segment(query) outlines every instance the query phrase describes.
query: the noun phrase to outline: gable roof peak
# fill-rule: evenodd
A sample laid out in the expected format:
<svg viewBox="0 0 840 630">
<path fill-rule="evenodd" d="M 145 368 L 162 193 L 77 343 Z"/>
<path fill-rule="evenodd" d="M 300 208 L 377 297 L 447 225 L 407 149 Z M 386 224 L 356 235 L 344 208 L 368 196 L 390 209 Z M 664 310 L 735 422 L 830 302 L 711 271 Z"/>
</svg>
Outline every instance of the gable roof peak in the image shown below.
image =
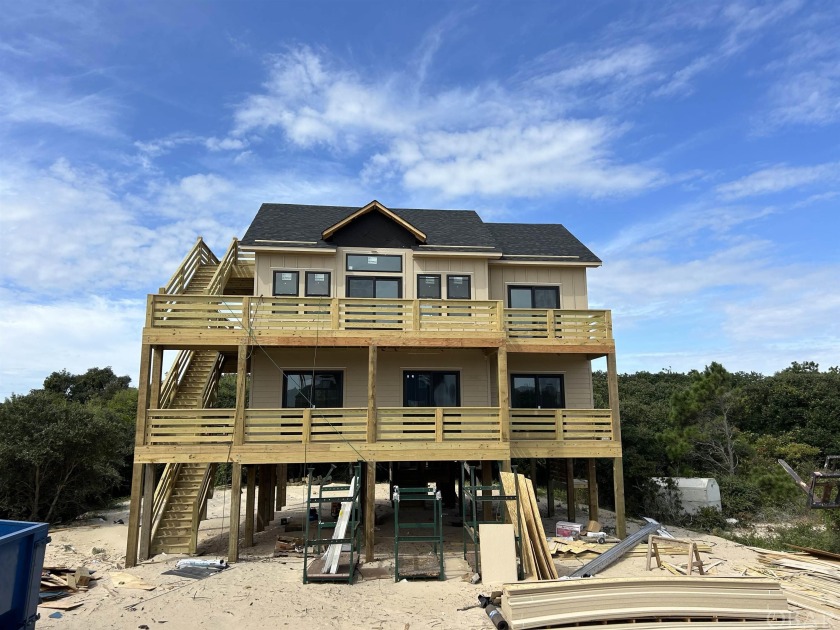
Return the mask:
<svg viewBox="0 0 840 630">
<path fill-rule="evenodd" d="M 331 237 L 338 231 L 356 219 L 372 211 L 376 211 L 390 219 L 412 234 L 421 244 L 427 242 L 427 235 L 416 227 L 390 210 L 375 199 L 369 203 L 324 230 L 321 235 L 323 240 L 327 240 Z"/>
</svg>

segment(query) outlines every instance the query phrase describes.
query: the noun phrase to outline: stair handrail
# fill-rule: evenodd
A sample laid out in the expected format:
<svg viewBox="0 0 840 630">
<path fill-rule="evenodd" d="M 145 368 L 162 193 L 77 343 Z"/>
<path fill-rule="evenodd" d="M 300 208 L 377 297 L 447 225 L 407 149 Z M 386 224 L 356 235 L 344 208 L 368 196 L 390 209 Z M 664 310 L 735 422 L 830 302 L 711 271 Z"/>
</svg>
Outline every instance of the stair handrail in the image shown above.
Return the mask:
<svg viewBox="0 0 840 630">
<path fill-rule="evenodd" d="M 169 408 L 173 403 L 177 394 L 178 388 L 192 361 L 195 351 L 189 350 L 182 350 L 176 357 L 167 373 L 161 388 L 160 398 L 157 408 L 162 409 Z"/>
<path fill-rule="evenodd" d="M 208 376 L 203 389 L 201 398 L 202 402 L 202 408 L 210 408 L 213 403 L 217 395 L 218 384 L 220 380 L 225 357 L 222 353 L 217 353 L 216 361 Z"/>
<path fill-rule="evenodd" d="M 202 514 L 212 485 L 212 482 L 215 478 L 216 465 L 212 464 L 207 467 L 195 501 L 193 505 L 189 551 L 190 555 L 196 553 L 197 545 L 197 536 Z"/>
<path fill-rule="evenodd" d="M 234 267 L 237 263 L 239 254 L 238 239 L 234 236 L 226 252 L 218 266 L 204 293 L 210 295 L 219 295 L 223 294 L 226 283 Z"/>
<path fill-rule="evenodd" d="M 195 244 L 182 261 L 166 285 L 159 289 L 159 294 L 182 294 L 192 278 L 201 265 L 210 264 L 218 264 L 219 260 L 206 244 L 200 235 Z"/>
<path fill-rule="evenodd" d="M 153 502 L 152 517 L 152 525 L 150 537 L 150 541 L 154 540 L 155 535 L 159 526 L 165 511 L 165 507 L 168 503 L 174 490 L 175 484 L 182 464 L 174 463 L 167 463 L 155 490 Z"/>
</svg>

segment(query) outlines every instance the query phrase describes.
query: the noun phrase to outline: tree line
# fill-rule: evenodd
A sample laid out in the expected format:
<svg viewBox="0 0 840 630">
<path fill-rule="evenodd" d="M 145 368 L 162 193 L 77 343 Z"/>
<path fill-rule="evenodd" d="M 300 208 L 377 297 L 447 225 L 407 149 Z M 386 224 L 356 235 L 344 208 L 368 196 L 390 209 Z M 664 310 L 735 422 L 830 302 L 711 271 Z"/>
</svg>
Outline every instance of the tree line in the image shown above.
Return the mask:
<svg viewBox="0 0 840 630">
<path fill-rule="evenodd" d="M 618 376 L 625 479 L 625 492 L 628 514 L 662 516 L 663 506 L 653 478 L 677 476 L 714 477 L 720 484 L 723 508 L 721 517 L 750 521 L 762 513 L 803 508 L 806 497 L 776 462 L 780 458 L 786 460 L 803 478 L 822 466 L 826 455 L 840 455 L 840 369 L 834 366 L 822 372 L 815 362 L 796 363 L 770 376 L 752 372 L 728 372 L 720 363 L 712 363 L 702 371 L 623 374 Z M 595 407 L 608 407 L 607 380 L 605 372 L 593 373 Z"/>
<path fill-rule="evenodd" d="M 41 387 L 25 395 L 12 395 L 0 404 L 0 518 L 33 521 L 59 522 L 70 520 L 87 511 L 106 506 L 116 498 L 129 493 L 137 402 L 137 389 L 130 387 L 130 376 L 116 376 L 110 367 L 89 369 L 83 374 L 75 375 L 64 370 L 50 374 Z"/>
</svg>

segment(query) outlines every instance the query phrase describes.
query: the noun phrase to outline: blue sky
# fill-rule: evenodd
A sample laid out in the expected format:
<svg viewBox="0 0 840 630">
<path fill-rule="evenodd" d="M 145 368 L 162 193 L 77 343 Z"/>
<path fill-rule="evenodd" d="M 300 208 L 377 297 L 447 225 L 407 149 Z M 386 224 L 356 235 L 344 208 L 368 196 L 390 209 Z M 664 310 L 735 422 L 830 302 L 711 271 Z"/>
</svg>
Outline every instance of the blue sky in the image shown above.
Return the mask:
<svg viewBox="0 0 840 630">
<path fill-rule="evenodd" d="M 136 377 L 145 295 L 163 284 L 199 234 L 221 254 L 232 236 L 241 236 L 262 201 L 360 206 L 375 198 L 389 206 L 476 209 L 487 221 L 562 222 L 604 260 L 604 267 L 590 272 L 590 305 L 613 309 L 620 371 L 700 368 L 716 359 L 732 370 L 775 372 L 795 360 L 815 360 L 825 368 L 840 362 L 840 8 L 834 1 L 710 2 L 200 2 L 0 2 L 0 214 L 3 242 L 0 270 L 0 395 L 27 392 L 53 370 L 106 366 Z"/>
</svg>

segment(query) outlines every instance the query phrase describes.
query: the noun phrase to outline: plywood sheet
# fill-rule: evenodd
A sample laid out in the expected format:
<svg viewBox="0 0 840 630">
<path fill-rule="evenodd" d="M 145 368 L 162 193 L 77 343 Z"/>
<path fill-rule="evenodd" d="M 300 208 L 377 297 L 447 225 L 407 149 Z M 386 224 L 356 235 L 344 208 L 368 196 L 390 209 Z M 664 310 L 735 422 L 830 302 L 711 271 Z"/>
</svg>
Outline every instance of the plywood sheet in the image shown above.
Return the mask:
<svg viewBox="0 0 840 630">
<path fill-rule="evenodd" d="M 483 584 L 517 582 L 517 571 L 514 532 L 513 524 L 479 524 L 481 575 Z"/>
</svg>

